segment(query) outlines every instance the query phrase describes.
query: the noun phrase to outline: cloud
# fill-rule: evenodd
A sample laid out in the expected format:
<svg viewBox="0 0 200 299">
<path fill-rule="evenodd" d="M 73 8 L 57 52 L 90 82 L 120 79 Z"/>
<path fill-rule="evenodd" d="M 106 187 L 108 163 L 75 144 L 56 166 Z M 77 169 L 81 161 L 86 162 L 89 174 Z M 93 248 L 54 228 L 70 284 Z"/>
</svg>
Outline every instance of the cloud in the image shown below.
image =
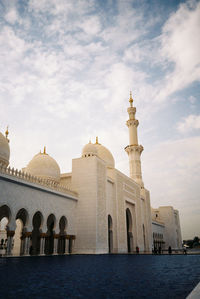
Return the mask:
<svg viewBox="0 0 200 299">
<path fill-rule="evenodd" d="M 169 15 L 155 17 L 157 10 L 149 10 L 149 3 L 143 1 L 138 5 L 132 0 L 121 1 L 69 0 L 52 0 L 8 1 L 2 0 L 2 7 L 0 37 L 0 107 L 1 123 L 4 127 L 9 123 L 11 130 L 11 165 L 20 168 L 26 165 L 33 155 L 39 151 L 42 145 L 46 145 L 50 154 L 55 157 L 64 172 L 70 170 L 72 158 L 80 156 L 81 149 L 88 140 L 98 135 L 101 143 L 106 145 L 113 152 L 117 167 L 128 175 L 128 158 L 123 148 L 128 144 L 128 130 L 126 126 L 129 91 L 132 90 L 137 110 L 137 117 L 141 124 L 139 128 L 139 140 L 144 133 L 150 149 L 157 145 L 157 149 L 144 151 L 144 162 L 145 182 L 152 190 L 152 202 L 158 205 L 170 203 L 182 209 L 178 198 L 182 198 L 182 186 L 191 185 L 192 200 L 196 202 L 196 195 L 198 172 L 194 181 L 189 176 L 195 168 L 194 156 L 198 164 L 198 158 L 194 148 L 198 148 L 199 144 L 196 139 L 172 141 L 160 144 L 154 143 L 159 138 L 155 137 L 153 126 L 158 127 L 164 107 L 170 115 L 175 105 L 174 99 L 180 99 L 180 109 L 185 109 L 182 104 L 184 97 L 172 94 L 180 90 L 184 94 L 184 89 L 199 79 L 199 19 L 200 3 L 196 1 L 183 3 Z M 199 116 L 192 111 L 186 119 L 176 119 L 177 124 L 169 122 L 169 130 L 177 133 L 174 126 L 181 132 L 191 132 L 199 123 Z M 192 89 L 188 101 L 192 104 L 199 105 Z M 161 132 L 162 140 L 167 132 Z M 189 191 L 186 196 L 191 197 Z M 191 148 L 188 142 L 192 142 Z"/>
<path fill-rule="evenodd" d="M 193 104 L 197 101 L 196 97 L 192 96 L 189 97 L 189 101 L 192 105 Z"/>
<path fill-rule="evenodd" d="M 16 10 L 16 9 L 13 8 L 9 10 L 5 16 L 5 20 L 9 23 L 12 24 L 12 25 L 18 21 L 18 14 Z"/>
<path fill-rule="evenodd" d="M 177 125 L 177 130 L 182 133 L 186 133 L 191 131 L 193 130 L 200 129 L 200 115 L 194 115 L 192 114 L 186 117 L 180 122 Z"/>
<path fill-rule="evenodd" d="M 197 209 L 199 212 L 199 197 L 200 189 L 199 184 L 200 162 L 199 147 L 200 149 L 200 137 L 193 137 L 173 141 L 171 140 L 156 145 L 154 149 L 148 152 L 144 150 L 142 161 L 142 165 L 145 186 L 151 186 L 150 190 L 151 196 L 151 204 L 155 207 L 163 205 L 171 205 L 178 209 L 179 209 L 184 236 L 188 238 L 194 235 L 193 234 L 192 229 L 199 227 L 200 223 L 199 217 L 195 217 Z M 188 217 L 192 223 L 192 225 L 188 226 Z"/>
<path fill-rule="evenodd" d="M 200 81 L 200 39 L 196 37 L 200 36 L 200 3 L 197 1 L 188 1 L 188 2 L 181 4 L 178 10 L 170 16 L 170 17 L 163 27 L 162 34 L 160 37 L 161 45 L 160 53 L 164 60 L 166 69 L 171 64 L 172 71 L 168 71 L 164 83 L 163 90 L 158 95 L 158 99 L 162 99 L 177 91 L 185 88 L 195 81 Z"/>
</svg>

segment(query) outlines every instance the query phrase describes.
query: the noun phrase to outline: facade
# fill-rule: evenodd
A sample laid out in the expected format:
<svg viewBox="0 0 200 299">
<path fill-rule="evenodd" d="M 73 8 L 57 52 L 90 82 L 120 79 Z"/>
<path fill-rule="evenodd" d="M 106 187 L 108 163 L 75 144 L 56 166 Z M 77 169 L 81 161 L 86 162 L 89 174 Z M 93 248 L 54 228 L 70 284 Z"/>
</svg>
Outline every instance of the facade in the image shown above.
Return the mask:
<svg viewBox="0 0 200 299">
<path fill-rule="evenodd" d="M 179 214 L 178 210 L 173 210 L 175 209 L 171 206 L 162 206 L 164 207 L 160 207 L 157 209 L 152 209 L 152 222 L 153 242 L 154 248 L 158 249 L 161 245 L 162 249 L 167 250 L 169 246 L 170 246 L 176 250 L 181 248 L 182 246 L 182 241 L 180 223 Z"/>
<path fill-rule="evenodd" d="M 10 152 L 8 136 L 8 130 L 5 135 L 0 133 L 0 239 L 0 255 L 29 255 L 62 254 L 72 253 L 81 254 L 130 253 L 138 251 L 148 253 L 152 251 L 152 246 L 157 246 L 157 234 L 163 235 L 160 239 L 162 247 L 171 246 L 175 248 L 181 247 L 181 236 L 178 212 L 171 207 L 161 207 L 155 211 L 151 209 L 149 192 L 143 185 L 140 156 L 143 150 L 142 146 L 138 144 L 137 129 L 139 122 L 135 119 L 136 109 L 133 105 L 132 95 L 130 94 L 128 113 L 129 117 L 127 124 L 129 131 L 129 144 L 125 149 L 129 157 L 130 178 L 115 168 L 115 161 L 110 151 L 98 142 L 98 137 L 95 144 L 90 142 L 84 146 L 81 157 L 72 160 L 72 172 L 61 174 L 59 166 L 55 160 L 47 154 L 46 149 L 34 156 L 27 166 L 20 171 L 9 166 L 9 160 Z"/>
</svg>

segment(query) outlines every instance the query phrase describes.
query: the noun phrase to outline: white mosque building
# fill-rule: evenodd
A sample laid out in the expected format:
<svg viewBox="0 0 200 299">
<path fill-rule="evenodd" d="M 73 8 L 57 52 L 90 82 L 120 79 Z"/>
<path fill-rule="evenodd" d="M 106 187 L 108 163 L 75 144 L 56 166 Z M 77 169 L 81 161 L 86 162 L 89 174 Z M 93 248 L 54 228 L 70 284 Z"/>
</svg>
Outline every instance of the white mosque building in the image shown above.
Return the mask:
<svg viewBox="0 0 200 299">
<path fill-rule="evenodd" d="M 140 157 L 143 150 L 142 146 L 138 144 L 137 129 L 139 122 L 135 119 L 136 109 L 133 105 L 132 95 L 130 94 L 128 113 L 129 117 L 127 124 L 129 132 L 129 145 L 125 147 L 129 160 L 130 178 L 115 168 L 115 162 L 111 153 L 107 148 L 100 144 L 97 137 L 95 144 L 89 143 L 83 147 L 81 158 L 72 159 L 72 172 L 60 174 L 60 168 L 56 161 L 46 153 L 46 149 L 35 155 L 25 168 L 18 170 L 9 166 L 10 149 L 7 130 L 4 135 L 0 133 L 0 256 L 23 255 L 66 254 L 70 253 L 81 254 L 133 253 L 138 250 L 142 253 L 149 253 L 155 248 L 167 249 L 169 245 L 174 249 L 181 248 L 181 231 L 178 211 L 170 207 L 151 208 L 149 191 L 145 187 L 142 179 L 141 162 Z"/>
</svg>

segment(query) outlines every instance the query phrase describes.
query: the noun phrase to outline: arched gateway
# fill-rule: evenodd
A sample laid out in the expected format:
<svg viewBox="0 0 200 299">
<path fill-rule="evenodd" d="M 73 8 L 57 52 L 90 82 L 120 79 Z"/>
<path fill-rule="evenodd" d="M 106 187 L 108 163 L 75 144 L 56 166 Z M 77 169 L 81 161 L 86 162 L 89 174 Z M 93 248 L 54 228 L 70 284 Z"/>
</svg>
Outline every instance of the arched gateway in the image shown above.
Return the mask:
<svg viewBox="0 0 200 299">
<path fill-rule="evenodd" d="M 128 253 L 134 252 L 133 251 L 133 240 L 132 225 L 132 216 L 130 211 L 127 207 L 126 212 L 126 220 L 127 236 L 127 249 Z"/>
</svg>

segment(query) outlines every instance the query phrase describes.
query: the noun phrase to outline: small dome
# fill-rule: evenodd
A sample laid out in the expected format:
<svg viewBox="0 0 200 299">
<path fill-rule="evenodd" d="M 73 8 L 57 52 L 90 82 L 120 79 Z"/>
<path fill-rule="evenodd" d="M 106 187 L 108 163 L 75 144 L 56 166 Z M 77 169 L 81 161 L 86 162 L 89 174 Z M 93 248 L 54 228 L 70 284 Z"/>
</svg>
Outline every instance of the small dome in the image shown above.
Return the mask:
<svg viewBox="0 0 200 299">
<path fill-rule="evenodd" d="M 95 145 L 90 142 L 84 146 L 82 150 L 82 157 L 95 156 L 97 156 L 97 150 L 95 146 Z"/>
<path fill-rule="evenodd" d="M 42 178 L 54 181 L 59 181 L 60 179 L 60 168 L 56 161 L 50 156 L 48 154 L 47 155 L 45 150 L 44 149 L 44 153 L 40 153 L 34 156 L 32 160 L 29 163 L 25 170 L 26 172 L 31 174 L 32 175 Z"/>
<path fill-rule="evenodd" d="M 7 167 L 9 163 L 10 154 L 10 150 L 9 143 L 8 139 L 0 132 L 0 164 L 2 164 Z"/>
<path fill-rule="evenodd" d="M 98 141 L 94 144 L 97 150 L 98 157 L 99 157 L 106 162 L 107 167 L 112 168 L 116 167 L 115 166 L 115 162 L 113 156 L 109 150 L 105 147 L 102 145 L 98 143 Z"/>
</svg>

